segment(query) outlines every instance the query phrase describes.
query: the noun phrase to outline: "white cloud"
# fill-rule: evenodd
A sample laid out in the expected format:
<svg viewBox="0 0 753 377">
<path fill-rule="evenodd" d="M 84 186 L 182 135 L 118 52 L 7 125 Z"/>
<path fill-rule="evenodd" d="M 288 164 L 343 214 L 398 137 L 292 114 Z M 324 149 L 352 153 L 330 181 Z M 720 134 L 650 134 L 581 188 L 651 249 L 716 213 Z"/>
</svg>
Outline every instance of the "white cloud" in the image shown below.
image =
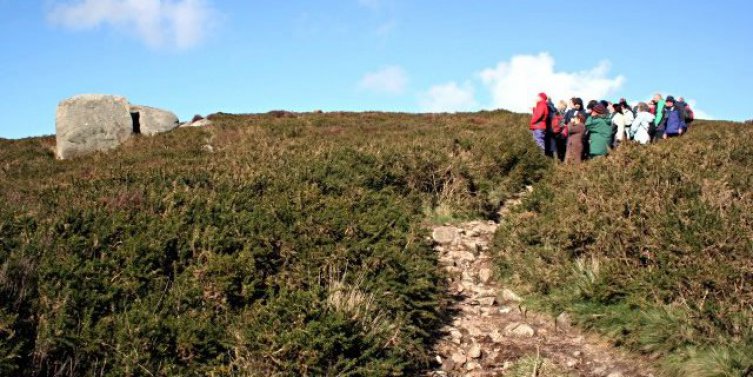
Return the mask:
<svg viewBox="0 0 753 377">
<path fill-rule="evenodd" d="M 711 120 L 715 120 L 716 118 L 706 112 L 702 110 L 697 107 L 697 101 L 694 99 L 687 99 L 686 101 L 692 110 L 694 114 L 695 119 Z"/>
<path fill-rule="evenodd" d="M 133 34 L 153 49 L 165 47 L 183 49 L 194 47 L 203 41 L 207 33 L 214 25 L 219 13 L 205 0 L 78 0 L 58 2 L 53 6 L 48 14 L 48 18 L 51 23 L 73 30 L 90 30 L 104 25 L 112 27 L 119 31 Z"/>
<path fill-rule="evenodd" d="M 438 85 L 432 87 L 427 91 L 419 95 L 419 104 L 423 112 L 448 112 L 471 111 L 478 109 L 478 104 L 475 98 L 475 90 L 469 82 L 461 86 L 454 82 L 451 82 L 446 84 Z"/>
<path fill-rule="evenodd" d="M 555 72 L 555 60 L 547 53 L 542 53 L 538 55 L 516 55 L 510 61 L 500 62 L 496 67 L 483 70 L 480 74 L 481 81 L 490 92 L 492 99 L 492 107 L 506 109 L 519 112 L 528 112 L 532 107 L 537 94 L 543 91 L 555 99 L 566 99 L 576 96 L 589 99 L 602 99 L 613 93 L 621 87 L 626 79 L 622 76 L 608 77 L 610 65 L 607 61 L 602 62 L 592 69 L 576 72 Z"/>
<path fill-rule="evenodd" d="M 388 66 L 374 72 L 367 73 L 359 82 L 359 88 L 379 93 L 396 95 L 404 93 L 408 83 L 408 76 L 404 69 L 398 66 Z"/>
</svg>

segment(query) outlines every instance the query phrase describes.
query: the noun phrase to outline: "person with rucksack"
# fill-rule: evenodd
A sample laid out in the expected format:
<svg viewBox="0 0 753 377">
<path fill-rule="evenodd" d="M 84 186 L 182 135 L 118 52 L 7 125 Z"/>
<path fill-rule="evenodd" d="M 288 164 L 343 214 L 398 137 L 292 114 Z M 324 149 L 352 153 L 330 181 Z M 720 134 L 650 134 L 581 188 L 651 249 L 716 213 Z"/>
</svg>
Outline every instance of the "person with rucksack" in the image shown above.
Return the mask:
<svg viewBox="0 0 753 377">
<path fill-rule="evenodd" d="M 694 113 L 692 109 L 689 104 L 685 101 L 684 97 L 679 97 L 677 100 L 677 104 L 679 107 L 683 109 L 685 116 L 685 122 L 688 129 L 690 125 L 694 120 Z"/>
<path fill-rule="evenodd" d="M 534 108 L 530 124 L 530 131 L 537 146 L 544 152 L 546 152 L 546 144 L 547 122 L 549 115 L 549 111 L 547 103 L 548 98 L 545 93 L 539 93 L 536 104 Z"/>
<path fill-rule="evenodd" d="M 568 133 L 569 131 L 565 122 L 565 114 L 566 114 L 568 105 L 564 100 L 560 100 L 557 105 L 557 113 L 553 119 L 552 127 L 554 135 L 554 141 L 556 144 L 556 154 L 558 159 L 564 162 L 566 154 L 568 139 Z"/>
<path fill-rule="evenodd" d="M 559 127 L 557 123 L 559 121 L 557 118 L 559 114 L 557 109 L 551 99 L 552 98 L 548 98 L 547 102 L 547 106 L 548 114 L 546 122 L 545 147 L 545 152 L 546 156 L 554 158 L 558 156 L 557 149 L 557 143 L 555 131 L 555 126 Z"/>
<path fill-rule="evenodd" d="M 629 130 L 630 138 L 643 145 L 647 144 L 651 141 L 651 137 L 649 133 L 649 130 L 654 122 L 655 116 L 650 111 L 649 106 L 645 103 L 641 102 L 636 106 L 638 111 L 634 120 L 633 121 Z"/>
<path fill-rule="evenodd" d="M 589 157 L 593 158 L 602 156 L 606 156 L 609 152 L 609 146 L 612 135 L 612 128 L 610 118 L 606 108 L 603 104 L 597 104 L 591 111 L 591 116 L 586 122 L 585 127 L 588 132 L 589 138 Z"/>
<path fill-rule="evenodd" d="M 663 131 L 662 138 L 665 139 L 680 136 L 686 131 L 687 126 L 685 122 L 685 117 L 684 110 L 676 104 L 674 97 L 668 96 L 665 102 L 665 107 L 663 112 L 663 116 L 659 124 L 658 129 Z"/>
</svg>

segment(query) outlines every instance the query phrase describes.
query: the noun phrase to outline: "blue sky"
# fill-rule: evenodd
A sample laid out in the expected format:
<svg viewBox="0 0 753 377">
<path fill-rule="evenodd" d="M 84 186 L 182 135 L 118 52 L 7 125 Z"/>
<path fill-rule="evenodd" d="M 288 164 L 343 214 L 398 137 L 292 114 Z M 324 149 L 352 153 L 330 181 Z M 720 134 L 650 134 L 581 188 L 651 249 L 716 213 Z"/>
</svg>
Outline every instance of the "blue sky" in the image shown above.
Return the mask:
<svg viewBox="0 0 753 377">
<path fill-rule="evenodd" d="M 753 118 L 753 109 L 744 101 L 753 83 L 753 26 L 748 20 L 753 3 L 741 0 L 709 2 L 660 1 L 605 2 L 601 1 L 381 0 L 258 1 L 250 0 L 0 0 L 0 84 L 2 88 L 0 137 L 13 138 L 54 133 L 54 115 L 58 101 L 80 93 L 107 93 L 127 96 L 132 103 L 171 109 L 182 119 L 218 111 L 241 113 L 285 109 L 297 111 L 326 110 L 459 111 L 502 107 L 525 112 L 537 92 L 546 91 L 559 98 L 576 94 L 584 97 L 646 99 L 656 91 L 692 99 L 698 112 L 713 118 L 739 120 Z"/>
</svg>

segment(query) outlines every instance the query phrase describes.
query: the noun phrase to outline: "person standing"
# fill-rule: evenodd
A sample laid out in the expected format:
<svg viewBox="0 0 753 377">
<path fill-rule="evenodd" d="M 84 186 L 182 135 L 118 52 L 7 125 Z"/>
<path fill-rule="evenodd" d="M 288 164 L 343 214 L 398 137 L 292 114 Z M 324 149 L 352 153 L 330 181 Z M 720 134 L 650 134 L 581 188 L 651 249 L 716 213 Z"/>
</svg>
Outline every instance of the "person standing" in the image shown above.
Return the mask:
<svg viewBox="0 0 753 377">
<path fill-rule="evenodd" d="M 628 118 L 625 114 L 630 112 L 623 109 L 622 105 L 618 104 L 613 105 L 612 121 L 614 136 L 612 144 L 612 147 L 618 146 L 625 138 L 625 129 L 628 124 Z"/>
<path fill-rule="evenodd" d="M 622 98 L 619 103 L 622 109 L 623 114 L 625 118 L 625 119 L 626 135 L 627 133 L 627 129 L 631 126 L 633 121 L 634 121 L 636 113 L 635 112 L 624 98 Z"/>
<path fill-rule="evenodd" d="M 685 134 L 690 127 L 691 124 L 694 120 L 694 112 L 690 106 L 685 100 L 684 97 L 679 97 L 677 100 L 677 104 L 683 111 L 685 115 L 686 130 Z"/>
<path fill-rule="evenodd" d="M 556 145 L 556 155 L 559 160 L 564 162 L 566 156 L 566 152 L 568 140 L 568 131 L 567 124 L 565 121 L 565 117 L 568 105 L 564 100 L 560 100 L 556 108 L 557 112 L 553 119 L 553 123 L 552 127 L 554 136 L 553 135 L 553 140 Z"/>
<path fill-rule="evenodd" d="M 569 125 L 572 121 L 577 115 L 577 114 L 581 113 L 585 116 L 587 116 L 583 103 L 583 99 L 575 97 L 571 99 L 572 106 L 565 114 L 565 124 Z"/>
<path fill-rule="evenodd" d="M 684 133 L 687 127 L 685 119 L 684 109 L 676 104 L 674 97 L 668 96 L 666 100 L 666 104 L 664 109 L 663 116 L 660 122 L 658 129 L 663 130 L 662 138 L 665 139 L 680 136 Z"/>
<path fill-rule="evenodd" d="M 660 93 L 656 93 L 652 101 L 655 105 L 655 112 L 654 110 L 655 119 L 653 127 L 649 130 L 652 140 L 656 141 L 663 136 L 664 132 L 660 125 L 662 119 L 664 115 L 664 109 L 666 105 L 666 101 L 665 101 Z"/>
<path fill-rule="evenodd" d="M 572 119 L 572 121 L 567 125 L 568 132 L 565 163 L 570 164 L 578 164 L 582 162 L 583 152 L 586 116 L 585 112 L 578 112 Z"/>
<path fill-rule="evenodd" d="M 633 118 L 634 120 L 635 115 L 635 111 L 629 104 L 625 98 L 621 98 L 619 102 L 625 112 L 623 113 L 627 115 L 627 112 L 629 112 L 632 119 Z"/>
<path fill-rule="evenodd" d="M 544 152 L 546 152 L 546 145 L 547 121 L 549 116 L 549 112 L 547 102 L 548 98 L 545 93 L 539 93 L 536 104 L 533 109 L 533 113 L 530 124 L 530 130 L 534 140 L 538 147 Z"/>
<path fill-rule="evenodd" d="M 649 130 L 655 119 L 655 116 L 650 111 L 649 107 L 646 103 L 640 102 L 637 107 L 637 114 L 631 125 L 629 132 L 633 140 L 643 145 L 648 144 L 651 140 Z"/>
<path fill-rule="evenodd" d="M 585 127 L 589 134 L 589 157 L 593 158 L 602 156 L 606 156 L 609 152 L 609 146 L 612 135 L 612 128 L 609 116 L 606 107 L 602 104 L 598 104 L 591 110 L 591 116 L 586 122 Z"/>
<path fill-rule="evenodd" d="M 547 103 L 548 115 L 546 121 L 545 148 L 545 153 L 547 157 L 557 158 L 557 144 L 555 128 L 557 126 L 559 126 L 558 121 L 559 115 L 558 111 L 551 98 L 548 98 Z"/>
</svg>

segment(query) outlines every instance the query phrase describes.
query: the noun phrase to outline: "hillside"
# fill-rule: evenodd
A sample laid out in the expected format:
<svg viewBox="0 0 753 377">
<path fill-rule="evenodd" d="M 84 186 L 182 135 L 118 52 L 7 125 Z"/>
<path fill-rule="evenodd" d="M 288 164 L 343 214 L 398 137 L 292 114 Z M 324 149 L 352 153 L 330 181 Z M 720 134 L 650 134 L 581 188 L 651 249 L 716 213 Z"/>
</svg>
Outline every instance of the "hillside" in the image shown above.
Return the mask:
<svg viewBox="0 0 753 377">
<path fill-rule="evenodd" d="M 569 312 L 581 326 L 607 335 L 620 346 L 655 357 L 670 376 L 747 376 L 753 373 L 753 178 L 753 146 L 748 142 L 753 136 L 753 129 L 741 124 L 718 122 L 697 122 L 688 136 L 644 148 L 633 146 L 623 148 L 605 160 L 591 162 L 582 167 L 559 166 L 536 186 L 536 191 L 497 232 L 498 264 L 505 282 L 528 295 L 531 306 L 553 313 Z"/>
<path fill-rule="evenodd" d="M 1 142 L 0 211 L 0 375 L 37 376 L 68 375 L 410 375 L 430 365 L 428 351 L 446 317 L 443 279 L 423 222 L 494 216 L 501 201 L 540 178 L 549 165 L 529 141 L 522 116 L 504 112 L 449 116 L 428 116 L 391 114 L 292 114 L 280 112 L 268 115 L 215 115 L 212 128 L 182 129 L 153 138 L 139 137 L 113 152 L 67 161 L 54 161 L 52 137 Z"/>
<path fill-rule="evenodd" d="M 527 307 L 556 316 L 566 311 L 579 326 L 660 365 L 668 375 L 737 376 L 753 371 L 753 193 L 753 147 L 746 143 L 753 130 L 736 123 L 698 121 L 689 136 L 647 147 L 628 146 L 605 159 L 576 167 L 552 164 L 534 146 L 527 129 L 527 116 L 505 112 L 446 115 L 363 113 L 299 114 L 277 112 L 261 115 L 214 115 L 211 128 L 183 128 L 154 137 L 135 137 L 113 152 L 56 162 L 52 137 L 0 142 L 0 375 L 29 376 L 318 375 L 371 376 L 422 374 L 431 368 L 442 329 L 453 321 L 451 281 L 430 237 L 432 226 L 465 223 L 473 219 L 498 220 L 500 205 L 533 184 L 534 189 L 499 225 L 490 249 L 500 282 L 526 298 L 518 309 L 525 320 Z M 531 376 L 530 372 L 527 358 L 511 374 Z"/>
</svg>

